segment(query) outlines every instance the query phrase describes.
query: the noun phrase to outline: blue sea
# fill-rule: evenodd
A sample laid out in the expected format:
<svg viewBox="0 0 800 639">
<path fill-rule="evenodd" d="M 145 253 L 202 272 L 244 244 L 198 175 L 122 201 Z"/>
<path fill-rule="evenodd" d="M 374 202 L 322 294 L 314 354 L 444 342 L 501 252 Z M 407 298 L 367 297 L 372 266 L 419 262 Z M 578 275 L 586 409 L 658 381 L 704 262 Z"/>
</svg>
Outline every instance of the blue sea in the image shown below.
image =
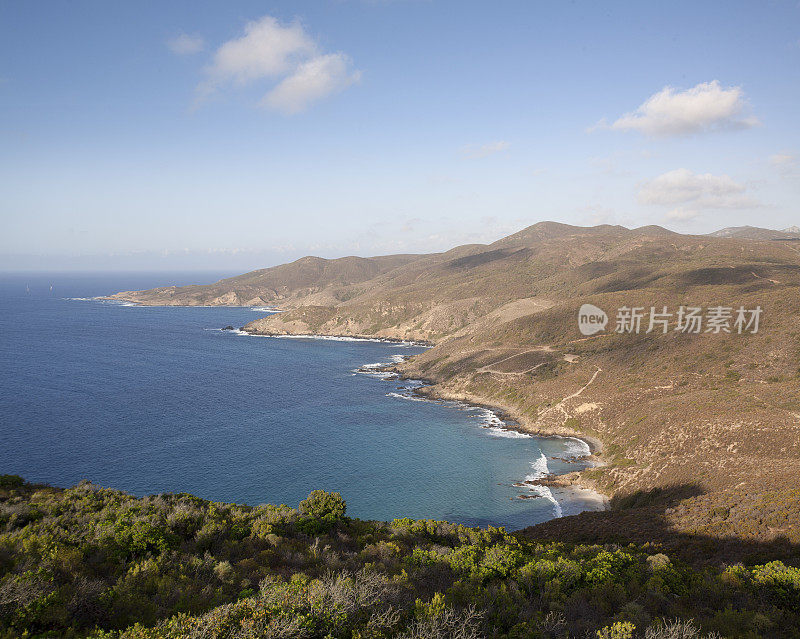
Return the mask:
<svg viewBox="0 0 800 639">
<path fill-rule="evenodd" d="M 115 292 L 163 285 L 212 282 L 231 273 L 171 273 L 45 274 L 0 274 L 0 473 L 20 474 L 30 481 L 70 487 L 83 479 L 138 495 L 186 491 L 207 499 L 253 504 L 282 503 L 295 506 L 314 488 L 342 492 L 352 517 L 386 520 L 402 517 L 445 519 L 470 525 L 496 525 L 514 529 L 599 506 L 591 492 L 515 485 L 546 473 L 582 469 L 584 461 L 567 461 L 586 452 L 585 444 L 575 439 L 527 437 L 508 429 L 489 411 L 452 402 L 421 401 L 413 392 L 414 383 L 387 378 L 368 366 L 421 352 L 420 346 L 364 341 L 255 337 L 220 329 L 230 324 L 237 328 L 267 312 L 245 307 L 188 308 L 135 306 L 90 299 Z"/>
</svg>

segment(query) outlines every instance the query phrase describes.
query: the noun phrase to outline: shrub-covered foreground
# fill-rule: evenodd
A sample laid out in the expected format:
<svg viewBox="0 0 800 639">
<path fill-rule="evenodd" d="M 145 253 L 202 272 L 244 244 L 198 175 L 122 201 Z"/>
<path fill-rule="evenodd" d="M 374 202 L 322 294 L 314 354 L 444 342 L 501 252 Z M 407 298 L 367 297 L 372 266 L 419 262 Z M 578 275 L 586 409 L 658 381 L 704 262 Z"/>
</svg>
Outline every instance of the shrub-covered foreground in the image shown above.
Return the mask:
<svg viewBox="0 0 800 639">
<path fill-rule="evenodd" d="M 577 637 L 674 639 L 722 635 L 726 637 L 797 637 L 800 633 L 800 570 L 780 563 L 697 569 L 675 562 L 652 546 L 593 546 L 524 541 L 497 528 L 477 529 L 439 521 L 366 522 L 345 517 L 345 504 L 339 495 L 316 491 L 296 509 L 285 506 L 247 506 L 209 502 L 183 493 L 138 498 L 85 483 L 67 490 L 27 485 L 11 476 L 0 477 L 0 637 L 30 636 L 155 638 L 178 637 L 247 639 L 305 637 L 377 638 Z"/>
</svg>

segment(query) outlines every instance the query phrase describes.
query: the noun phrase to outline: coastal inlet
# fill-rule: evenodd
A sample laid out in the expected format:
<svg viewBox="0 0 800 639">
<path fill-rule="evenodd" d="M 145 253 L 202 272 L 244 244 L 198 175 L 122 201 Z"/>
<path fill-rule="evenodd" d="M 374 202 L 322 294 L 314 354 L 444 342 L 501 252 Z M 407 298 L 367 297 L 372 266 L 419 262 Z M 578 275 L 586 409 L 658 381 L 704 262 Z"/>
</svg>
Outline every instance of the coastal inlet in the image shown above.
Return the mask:
<svg viewBox="0 0 800 639">
<path fill-rule="evenodd" d="M 477 419 L 487 436 L 515 440 L 534 440 L 539 449 L 539 455 L 532 459 L 529 472 L 522 479 L 513 482 L 511 486 L 520 490 L 516 497 L 520 499 L 542 499 L 552 504 L 553 518 L 588 510 L 602 510 L 607 508 L 607 500 L 603 495 L 559 479 L 568 473 L 574 473 L 590 466 L 591 449 L 587 443 L 575 437 L 540 437 L 514 429 L 515 423 L 503 419 L 491 409 L 461 401 L 429 398 L 419 390 L 425 386 L 424 381 L 403 378 L 393 370 L 393 365 L 404 361 L 410 355 L 393 355 L 389 361 L 362 365 L 356 372 L 396 384 L 395 390 L 388 392 L 387 397 L 420 402 L 430 402 L 449 409 L 465 412 L 473 419 Z"/>
<path fill-rule="evenodd" d="M 105 303 L 90 298 L 125 288 L 146 288 L 152 275 L 92 277 L 53 275 L 21 282 L 7 277 L 0 288 L 4 311 L 0 319 L 7 364 L 0 371 L 0 428 L 4 444 L 0 451 L 3 472 L 21 474 L 29 480 L 67 486 L 84 479 L 137 494 L 187 492 L 218 501 L 298 504 L 310 491 L 319 488 L 343 493 L 351 516 L 384 520 L 405 516 L 449 520 L 472 525 L 496 525 L 514 529 L 602 505 L 594 493 L 564 488 L 513 485 L 535 480 L 545 473 L 578 471 L 584 451 L 579 440 L 528 437 L 509 429 L 487 410 L 451 402 L 423 401 L 414 392 L 415 382 L 391 379 L 365 362 L 387 362 L 425 350 L 413 344 L 347 340 L 254 337 L 220 328 L 242 326 L 263 310 L 246 307 L 154 307 Z"/>
</svg>

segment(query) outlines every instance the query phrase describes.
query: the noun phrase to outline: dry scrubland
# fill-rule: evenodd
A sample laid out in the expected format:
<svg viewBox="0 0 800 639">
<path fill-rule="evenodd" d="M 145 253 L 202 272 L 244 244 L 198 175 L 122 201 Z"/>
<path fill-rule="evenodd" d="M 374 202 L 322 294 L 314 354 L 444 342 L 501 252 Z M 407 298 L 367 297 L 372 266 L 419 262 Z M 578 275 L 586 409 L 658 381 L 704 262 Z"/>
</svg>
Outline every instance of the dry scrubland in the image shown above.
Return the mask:
<svg viewBox="0 0 800 639">
<path fill-rule="evenodd" d="M 593 486 L 612 497 L 612 511 L 579 515 L 532 528 L 525 533 L 535 539 L 557 538 L 585 542 L 657 542 L 692 561 L 733 561 L 775 556 L 797 559 L 800 540 L 800 357 L 800 242 L 775 240 L 756 229 L 737 229 L 733 237 L 684 236 L 654 226 L 631 230 L 612 226 L 584 228 L 543 222 L 489 245 L 470 245 L 433 255 L 323 260 L 313 258 L 204 286 L 118 294 L 120 298 L 154 304 L 262 302 L 278 305 L 287 312 L 252 322 L 245 328 L 254 333 L 317 333 L 429 340 L 437 345 L 400 366 L 405 375 L 431 380 L 430 394 L 464 398 L 501 408 L 528 431 L 585 435 L 595 446 L 599 467 L 563 479 Z M 578 332 L 577 309 L 587 301 L 614 315 L 619 306 L 739 306 L 764 308 L 759 334 L 603 334 L 587 339 Z"/>
<path fill-rule="evenodd" d="M 366 522 L 347 518 L 345 501 L 338 495 L 315 490 L 299 507 L 220 504 L 183 494 L 138 498 L 85 483 L 68 490 L 24 484 L 20 477 L 0 475 L 0 637 L 93 637 L 97 639 L 528 639 L 633 639 L 711 639 L 717 637 L 796 637 L 800 622 L 800 570 L 777 560 L 753 565 L 693 567 L 652 544 L 620 546 L 532 540 L 492 528 L 481 530 L 439 521 Z"/>
</svg>

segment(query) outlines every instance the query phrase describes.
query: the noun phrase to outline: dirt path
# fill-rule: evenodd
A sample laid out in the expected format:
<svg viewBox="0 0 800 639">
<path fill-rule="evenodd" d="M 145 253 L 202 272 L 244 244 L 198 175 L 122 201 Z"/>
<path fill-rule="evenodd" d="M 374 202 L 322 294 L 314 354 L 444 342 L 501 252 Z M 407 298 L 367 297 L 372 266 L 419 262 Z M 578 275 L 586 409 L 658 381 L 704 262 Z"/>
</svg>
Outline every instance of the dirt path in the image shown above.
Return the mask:
<svg viewBox="0 0 800 639">
<path fill-rule="evenodd" d="M 512 354 L 508 356 L 481 367 L 476 370 L 476 373 L 482 373 L 487 372 L 499 374 L 519 375 L 534 370 L 543 364 L 542 362 L 524 371 L 509 373 L 503 373 L 502 372 L 490 370 L 495 366 L 513 358 L 533 352 L 551 352 L 553 351 L 552 347 L 545 345 L 534 347 L 534 348 Z"/>
<path fill-rule="evenodd" d="M 554 411 L 560 411 L 562 414 L 565 420 L 569 418 L 569 414 L 564 406 L 565 402 L 569 400 L 580 396 L 587 388 L 593 384 L 597 377 L 602 371 L 601 367 L 597 367 L 596 371 L 585 385 L 575 392 L 563 398 L 558 403 L 542 412 L 537 419 L 538 422 L 544 417 Z"/>
</svg>

